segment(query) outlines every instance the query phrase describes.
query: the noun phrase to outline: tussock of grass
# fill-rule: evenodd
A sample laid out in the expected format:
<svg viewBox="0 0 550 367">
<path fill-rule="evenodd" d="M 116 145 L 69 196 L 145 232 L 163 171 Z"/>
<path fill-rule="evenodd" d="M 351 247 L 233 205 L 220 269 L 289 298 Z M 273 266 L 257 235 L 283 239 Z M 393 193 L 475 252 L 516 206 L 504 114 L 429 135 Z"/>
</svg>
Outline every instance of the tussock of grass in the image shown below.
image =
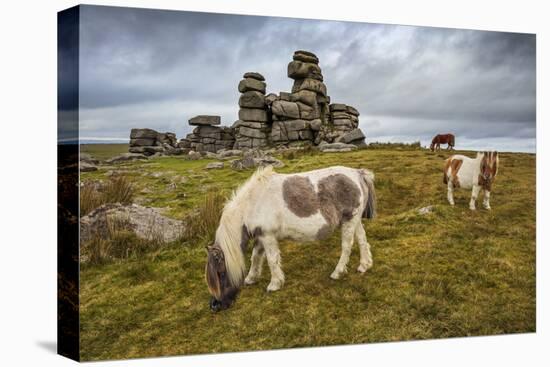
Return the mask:
<svg viewBox="0 0 550 367">
<path fill-rule="evenodd" d="M 469 191 L 457 191 L 456 206 L 451 208 L 446 201 L 446 189 L 441 180 L 443 162 L 452 152 L 403 149 L 362 149 L 348 153 L 327 153 L 284 160 L 285 166 L 279 172 L 294 172 L 336 165 L 371 169 L 375 174 L 378 199 L 378 218 L 364 222 L 374 261 L 374 267 L 363 275 L 356 272 L 359 256 L 357 246 L 353 248 L 347 274 L 341 281 L 328 278 L 340 256 L 340 234 L 318 243 L 281 242 L 283 269 L 286 275 L 286 285 L 275 294 L 264 291 L 270 279 L 267 265 L 257 285 L 245 287 L 232 309 L 214 314 L 208 308 L 208 292 L 204 281 L 205 243 L 213 239 L 213 225 L 202 226 L 197 220 L 194 240 L 184 246 L 174 244 L 114 262 L 84 267 L 81 272 L 81 337 L 82 359 L 89 360 L 264 349 L 528 332 L 535 330 L 535 155 L 501 153 L 501 165 L 492 196 L 492 211 L 468 209 Z M 205 160 L 187 161 L 174 157 L 124 164 L 139 189 L 147 188 L 149 192 L 136 194 L 136 199 L 147 200 L 153 206 L 166 207 L 170 215 L 182 219 L 203 207 L 206 213 L 197 217 L 214 218 L 223 203 L 222 197 L 248 178 L 251 172 L 237 172 L 228 168 L 204 172 Z M 170 191 L 166 190 L 167 182 L 183 175 L 187 180 Z M 428 205 L 434 205 L 434 213 L 419 216 L 415 210 Z M 83 179 L 103 179 L 103 172 L 83 173 Z M 166 172 L 164 179 L 144 175 L 151 172 Z M 207 198 L 215 191 L 221 198 Z M 475 152 L 459 152 L 473 157 Z"/>
<path fill-rule="evenodd" d="M 119 175 L 114 177 L 108 181 L 102 193 L 103 199 L 106 203 L 115 203 L 128 204 L 132 203 L 135 193 L 134 187 L 131 181 L 127 177 L 123 175 Z"/>
<path fill-rule="evenodd" d="M 106 226 L 106 233 L 95 233 L 90 240 L 82 244 L 81 249 L 82 257 L 88 259 L 89 264 L 103 264 L 110 261 L 137 257 L 147 252 L 159 249 L 162 244 L 162 240 L 159 236 L 152 233 L 147 240 L 139 237 L 132 231 L 131 226 L 128 220 L 122 218 L 108 217 L 106 215 L 105 220 Z"/>
<path fill-rule="evenodd" d="M 187 224 L 183 236 L 183 240 L 187 242 L 196 241 L 205 241 L 212 240 L 216 231 L 226 198 L 220 191 L 210 191 L 204 196 L 204 200 L 199 204 L 196 212 L 189 215 L 186 222 Z"/>
<path fill-rule="evenodd" d="M 95 185 L 89 184 L 84 184 L 80 190 L 80 212 L 81 216 L 85 215 L 104 204 L 111 203 L 129 204 L 132 203 L 135 195 L 134 185 L 129 178 L 123 175 L 119 175 L 108 179 L 105 185 L 99 188 Z"/>
</svg>

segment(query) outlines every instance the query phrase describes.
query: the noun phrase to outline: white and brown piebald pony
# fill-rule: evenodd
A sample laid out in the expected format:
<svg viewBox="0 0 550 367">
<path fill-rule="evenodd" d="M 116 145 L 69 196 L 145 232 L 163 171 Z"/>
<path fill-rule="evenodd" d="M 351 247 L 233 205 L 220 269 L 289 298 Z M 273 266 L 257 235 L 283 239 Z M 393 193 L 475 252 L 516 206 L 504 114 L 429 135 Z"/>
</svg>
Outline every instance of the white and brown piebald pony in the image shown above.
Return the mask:
<svg viewBox="0 0 550 367">
<path fill-rule="evenodd" d="M 492 186 L 498 171 L 499 159 L 497 152 L 478 152 L 476 158 L 472 159 L 463 155 L 454 155 L 450 157 L 445 161 L 443 182 L 447 185 L 447 198 L 450 204 L 454 205 L 453 191 L 458 188 L 469 189 L 473 189 L 469 206 L 471 210 L 476 210 L 475 203 L 481 189 L 484 189 L 484 196 L 483 205 L 485 209 L 491 209 L 490 204 L 490 198 Z"/>
<path fill-rule="evenodd" d="M 265 258 L 271 272 L 271 281 L 267 287 L 267 291 L 276 291 L 282 287 L 285 279 L 281 266 L 281 258 L 278 244 L 279 240 L 288 239 L 296 241 L 313 241 L 326 238 L 337 228 L 341 228 L 342 237 L 341 241 L 342 253 L 331 278 L 338 279 L 345 272 L 354 240 L 359 243 L 360 255 L 359 272 L 364 272 L 371 267 L 373 262 L 369 244 L 362 223 L 361 218 L 374 218 L 376 211 L 376 199 L 374 185 L 374 175 L 368 170 L 343 167 L 333 167 L 295 174 L 278 174 L 269 167 L 256 171 L 234 194 L 232 199 L 225 205 L 213 244 L 208 247 L 208 258 L 206 268 L 206 279 L 212 298 L 209 304 L 213 310 L 225 309 L 233 303 L 242 284 L 252 284 L 256 282 L 261 273 Z M 254 239 L 250 270 L 245 278 L 245 263 L 244 254 L 249 239 Z"/>
</svg>

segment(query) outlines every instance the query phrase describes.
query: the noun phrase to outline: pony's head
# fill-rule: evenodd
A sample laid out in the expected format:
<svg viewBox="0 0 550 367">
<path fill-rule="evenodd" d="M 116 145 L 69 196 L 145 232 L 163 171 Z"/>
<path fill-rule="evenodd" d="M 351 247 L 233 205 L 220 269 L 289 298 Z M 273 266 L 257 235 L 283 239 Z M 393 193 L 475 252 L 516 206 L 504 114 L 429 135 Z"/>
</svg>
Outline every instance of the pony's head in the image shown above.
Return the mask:
<svg viewBox="0 0 550 367">
<path fill-rule="evenodd" d="M 207 261 L 205 271 L 205 276 L 209 291 L 211 295 L 210 304 L 210 308 L 214 311 L 219 311 L 229 308 L 235 300 L 239 292 L 239 287 L 232 284 L 226 266 L 226 259 L 223 251 L 218 244 L 207 246 Z"/>
<path fill-rule="evenodd" d="M 498 152 L 494 151 L 495 152 L 488 152 L 478 153 L 478 157 L 482 158 L 481 159 L 480 164 L 480 180 L 483 184 L 489 188 L 491 183 L 497 175 L 498 169 L 499 160 L 498 156 Z"/>
<path fill-rule="evenodd" d="M 432 140 L 432 142 L 430 146 L 430 149 L 433 153 L 435 144 Z"/>
</svg>

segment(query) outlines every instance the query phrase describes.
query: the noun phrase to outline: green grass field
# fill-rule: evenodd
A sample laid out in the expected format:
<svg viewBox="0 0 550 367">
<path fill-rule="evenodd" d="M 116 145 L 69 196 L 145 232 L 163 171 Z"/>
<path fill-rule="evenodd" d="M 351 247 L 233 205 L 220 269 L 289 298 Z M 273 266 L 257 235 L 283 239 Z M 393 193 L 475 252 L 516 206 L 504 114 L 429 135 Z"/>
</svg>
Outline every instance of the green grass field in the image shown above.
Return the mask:
<svg viewBox="0 0 550 367">
<path fill-rule="evenodd" d="M 252 350 L 530 332 L 535 332 L 535 225 L 535 154 L 505 153 L 500 155 L 500 167 L 491 198 L 492 211 L 467 209 L 470 192 L 460 191 L 455 195 L 456 207 L 450 207 L 446 201 L 446 188 L 442 182 L 442 165 L 449 152 L 433 153 L 423 150 L 390 150 L 379 149 L 342 153 L 301 155 L 290 160 L 282 158 L 286 166 L 278 172 L 297 172 L 335 165 L 367 168 L 375 171 L 379 218 L 364 222 L 375 265 L 363 276 L 355 271 L 359 261 L 358 247 L 354 246 L 347 275 L 337 282 L 328 278 L 340 255 L 339 233 L 319 243 L 281 243 L 286 283 L 279 292 L 266 293 L 270 273 L 265 267 L 260 283 L 243 289 L 235 305 L 227 311 L 212 313 L 208 306 L 209 295 L 204 279 L 206 237 L 191 243 L 177 243 L 140 256 L 99 265 L 82 264 L 80 277 L 81 355 L 83 360 L 115 359 L 169 355 Z M 203 170 L 209 160 L 187 161 L 179 156 L 122 164 L 118 168 L 125 171 L 138 188 L 136 201 L 144 205 L 167 208 L 166 214 L 182 219 L 201 203 L 206 193 L 215 190 L 227 195 L 250 175 L 253 171 Z M 126 150 L 126 145 L 87 145 L 81 150 L 103 159 Z M 83 180 L 104 179 L 109 167 L 82 175 Z M 435 212 L 422 216 L 415 210 L 433 204 Z M 475 152 L 462 152 L 473 157 Z"/>
</svg>

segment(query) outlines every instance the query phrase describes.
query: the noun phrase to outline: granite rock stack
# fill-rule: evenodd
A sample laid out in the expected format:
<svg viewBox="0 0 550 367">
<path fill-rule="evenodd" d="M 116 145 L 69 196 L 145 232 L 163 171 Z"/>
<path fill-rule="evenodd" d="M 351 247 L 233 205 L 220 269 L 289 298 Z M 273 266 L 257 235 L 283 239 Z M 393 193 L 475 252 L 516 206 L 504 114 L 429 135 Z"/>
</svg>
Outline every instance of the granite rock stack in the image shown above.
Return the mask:
<svg viewBox="0 0 550 367">
<path fill-rule="evenodd" d="M 265 99 L 266 86 L 265 79 L 262 75 L 256 72 L 248 72 L 243 75 L 243 80 L 239 81 L 238 90 L 241 94 L 238 102 L 239 106 L 238 120 L 234 123 L 233 127 L 235 130 L 235 149 L 241 149 L 264 148 L 268 146 L 268 136 L 270 128 L 270 121 Z"/>
<path fill-rule="evenodd" d="M 221 124 L 221 116 L 203 115 L 198 115 L 188 120 L 189 125 L 195 126 L 192 133 L 179 141 L 178 146 L 183 149 L 188 151 L 191 150 L 198 152 L 212 152 L 214 153 L 222 149 L 231 149 L 235 142 L 233 129 L 223 126 L 217 126 Z"/>
<path fill-rule="evenodd" d="M 130 152 L 151 155 L 156 153 L 169 154 L 187 153 L 192 151 L 201 153 L 235 149 L 241 150 L 310 145 L 323 147 L 324 151 L 348 151 L 365 145 L 365 136 L 359 127 L 359 111 L 352 106 L 341 103 L 331 103 L 318 57 L 309 51 L 299 50 L 294 52 L 292 59 L 287 67 L 287 75 L 293 82 L 290 92 L 270 93 L 266 95 L 267 86 L 264 76 L 257 72 L 246 72 L 237 87 L 240 93 L 238 119 L 231 127 L 221 126 L 221 116 L 203 115 L 196 116 L 187 121 L 195 129 L 178 143 L 173 133 L 159 133 L 150 129 L 133 129 L 130 138 Z"/>
<path fill-rule="evenodd" d="M 182 150 L 177 145 L 177 141 L 175 133 L 160 133 L 152 129 L 144 128 L 133 128 L 130 133 L 129 152 L 132 153 L 138 153 L 150 156 L 155 154 L 176 155 L 181 154 Z"/>
</svg>

